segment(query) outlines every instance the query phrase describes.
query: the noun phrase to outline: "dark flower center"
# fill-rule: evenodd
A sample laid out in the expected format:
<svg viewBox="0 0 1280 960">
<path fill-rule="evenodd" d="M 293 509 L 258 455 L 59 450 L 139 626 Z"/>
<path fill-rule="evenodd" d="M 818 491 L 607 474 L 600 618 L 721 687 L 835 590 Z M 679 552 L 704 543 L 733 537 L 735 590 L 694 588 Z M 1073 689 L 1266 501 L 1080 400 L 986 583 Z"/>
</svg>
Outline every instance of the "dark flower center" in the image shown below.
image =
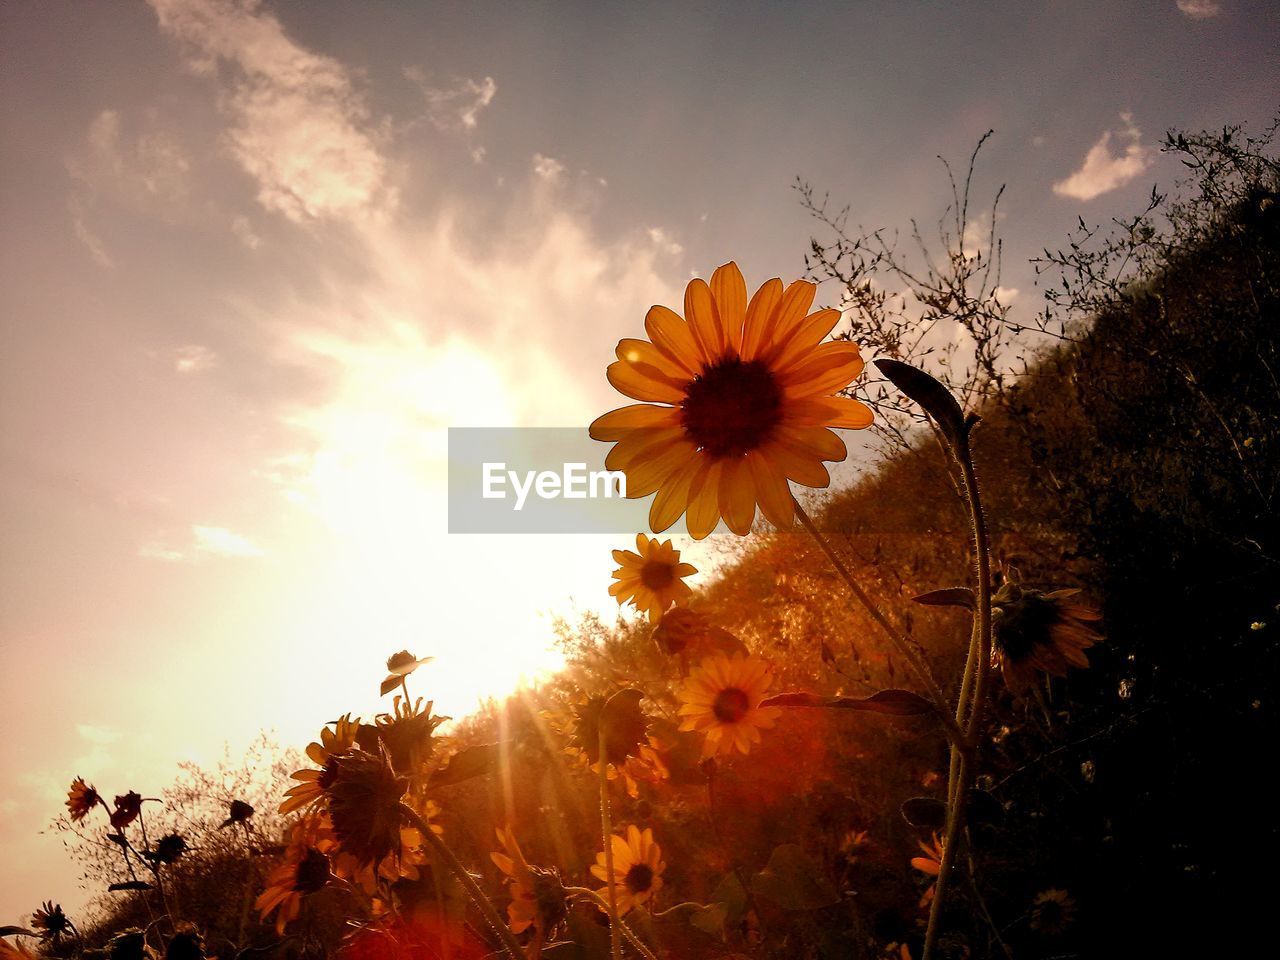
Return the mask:
<svg viewBox="0 0 1280 960">
<path fill-rule="evenodd" d="M 329 862 L 326 856 L 315 848 L 309 848 L 298 865 L 293 890 L 302 893 L 310 893 L 320 890 L 327 884 L 330 874 Z"/>
<path fill-rule="evenodd" d="M 659 561 L 652 561 L 644 564 L 640 572 L 640 579 L 644 586 L 653 591 L 659 591 L 670 587 L 675 579 L 673 564 Z"/>
<path fill-rule="evenodd" d="M 759 361 L 744 361 L 735 355 L 730 355 L 707 368 L 687 386 L 685 398 L 681 405 L 681 420 L 686 434 L 699 447 L 714 457 L 740 456 L 759 447 L 768 440 L 781 419 L 783 393 L 766 364 Z"/>
<path fill-rule="evenodd" d="M 712 707 L 715 716 L 721 723 L 738 723 L 746 716 L 750 708 L 749 698 L 742 690 L 735 688 L 726 688 L 718 693 Z"/>
<path fill-rule="evenodd" d="M 646 864 L 639 863 L 632 866 L 626 874 L 624 882 L 627 889 L 633 893 L 641 893 L 647 891 L 652 887 L 654 876 L 653 869 Z"/>
<path fill-rule="evenodd" d="M 1013 602 L 994 603 L 999 612 L 995 619 L 994 627 L 995 641 L 1004 656 L 1016 663 L 1028 658 L 1037 646 L 1051 644 L 1051 627 L 1061 619 L 1061 614 L 1055 602 L 1036 591 L 1022 590 Z"/>
</svg>

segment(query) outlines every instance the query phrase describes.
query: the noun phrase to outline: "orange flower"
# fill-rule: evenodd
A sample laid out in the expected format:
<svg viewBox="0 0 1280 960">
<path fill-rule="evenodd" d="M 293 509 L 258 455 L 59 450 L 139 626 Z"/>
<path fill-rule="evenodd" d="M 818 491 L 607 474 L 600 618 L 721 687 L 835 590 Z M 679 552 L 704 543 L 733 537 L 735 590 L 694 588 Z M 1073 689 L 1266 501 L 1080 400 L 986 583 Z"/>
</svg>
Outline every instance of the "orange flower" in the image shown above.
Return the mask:
<svg viewBox="0 0 1280 960">
<path fill-rule="evenodd" d="M 609 587 L 609 593 L 621 605 L 628 601 L 636 608 L 646 612 L 651 623 L 659 624 L 665 611 L 673 604 L 692 595 L 692 590 L 682 581 L 698 571 L 690 564 L 680 561 L 680 551 L 673 548 L 671 540 L 660 542 L 639 532 L 636 538 L 637 552 L 614 549 L 612 556 L 621 565 L 611 575 L 617 581 Z"/>
<path fill-rule="evenodd" d="M 598 854 L 594 865 L 590 867 L 593 877 L 613 885 L 618 914 L 624 914 L 647 901 L 663 887 L 662 875 L 666 865 L 661 859 L 661 847 L 654 841 L 652 830 L 647 828 L 642 831 L 633 825 L 627 828 L 625 837 L 617 835 L 611 837 L 613 860 L 613 876 L 609 876 L 604 851 Z M 607 902 L 609 890 L 607 886 L 598 892 Z"/>
<path fill-rule="evenodd" d="M 771 727 L 779 714 L 778 708 L 759 706 L 772 682 L 772 670 L 768 663 L 760 658 L 743 655 L 730 656 L 717 655 L 703 660 L 684 683 L 678 694 L 682 704 L 678 712 L 684 719 L 680 729 L 684 731 L 703 731 L 706 735 L 702 757 L 732 753 L 735 748 L 743 754 L 748 753 L 752 744 L 760 741 L 759 729 Z"/>
<path fill-rule="evenodd" d="M 508 877 L 508 890 L 512 900 L 508 907 L 508 922 L 512 932 L 518 934 L 532 926 L 544 937 L 564 918 L 566 911 L 564 889 L 555 871 L 533 866 L 526 861 L 512 830 L 497 828 L 496 835 L 505 852 L 492 852 L 490 856 L 495 865 Z"/>
<path fill-rule="evenodd" d="M 312 742 L 306 749 L 306 754 L 320 769 L 297 770 L 290 778 L 301 782 L 286 792 L 284 801 L 280 804 L 279 813 L 286 814 L 309 807 L 321 801 L 333 774 L 328 765 L 331 758 L 348 750 L 355 745 L 359 724 L 359 720 L 353 721 L 348 713 L 334 723 L 332 732 L 327 725 L 321 732 L 321 742 Z"/>
<path fill-rule="evenodd" d="M 71 784 L 68 793 L 66 803 L 72 822 L 80 822 L 94 806 L 103 802 L 95 788 L 87 784 L 83 778 L 77 777 Z"/>
<path fill-rule="evenodd" d="M 930 843 L 919 842 L 919 846 L 924 855 L 912 858 L 911 866 L 935 879 L 939 875 L 945 847 L 940 835 L 935 832 Z M 931 880 L 929 885 L 918 903 L 921 908 L 928 906 L 934 896 L 935 888 Z"/>
<path fill-rule="evenodd" d="M 857 345 L 847 341 L 823 342 L 841 318 L 838 310 L 809 311 L 817 287 L 802 279 L 785 288 L 778 278 L 766 282 L 748 302 L 745 281 L 732 261 L 716 269 L 710 283 L 695 278 L 686 286 L 684 319 L 663 305 L 651 308 L 644 323 L 650 339 L 623 339 L 607 372 L 610 383 L 624 395 L 643 402 L 606 413 L 590 426 L 593 439 L 616 442 L 605 461 L 608 468 L 626 473 L 628 498 L 656 495 L 650 511 L 650 527 L 660 533 L 686 513 L 689 532 L 698 540 L 709 535 L 722 517 L 734 533 L 747 534 L 758 507 L 774 525 L 789 529 L 795 514 L 789 479 L 811 487 L 827 487 L 830 479 L 823 462 L 844 460 L 846 446 L 829 428 L 865 429 L 874 418 L 867 405 L 839 395 L 864 368 Z"/>
<path fill-rule="evenodd" d="M 1103 638 L 1090 624 L 1102 619 L 1099 612 L 1072 599 L 1079 593 L 1079 589 L 1064 589 L 1046 593 L 1008 581 L 992 596 L 994 657 L 1011 692 L 1019 694 L 1031 686 L 1040 672 L 1059 677 L 1066 676 L 1069 666 L 1087 670 L 1090 661 L 1084 651 Z"/>
</svg>

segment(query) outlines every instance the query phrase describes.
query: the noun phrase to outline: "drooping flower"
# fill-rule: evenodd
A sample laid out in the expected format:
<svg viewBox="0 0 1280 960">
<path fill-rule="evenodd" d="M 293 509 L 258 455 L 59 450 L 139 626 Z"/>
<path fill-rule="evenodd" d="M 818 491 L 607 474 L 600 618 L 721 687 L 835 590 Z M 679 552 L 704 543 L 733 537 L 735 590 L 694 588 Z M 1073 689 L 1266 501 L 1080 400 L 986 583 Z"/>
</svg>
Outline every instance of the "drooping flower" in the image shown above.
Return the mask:
<svg viewBox="0 0 1280 960">
<path fill-rule="evenodd" d="M 389 657 L 386 663 L 388 675 L 381 684 L 381 693 L 384 695 L 399 686 L 404 687 L 404 678 L 412 674 L 421 666 L 432 661 L 432 657 L 419 658 L 407 650 L 402 650 Z"/>
<path fill-rule="evenodd" d="M 136 820 L 141 811 L 142 797 L 136 791 L 129 791 L 127 794 L 115 796 L 114 807 L 109 816 L 110 824 L 116 831 L 120 831 Z"/>
<path fill-rule="evenodd" d="M 1072 599 L 1079 593 L 1078 589 L 1057 590 L 1047 593 L 1009 581 L 1005 583 L 992 598 L 994 656 L 1008 688 L 1018 695 L 1032 685 L 1040 672 L 1059 677 L 1065 677 L 1070 666 L 1087 670 L 1089 663 L 1085 650 L 1101 640 L 1101 636 L 1090 624 L 1102 619 L 1099 612 Z"/>
<path fill-rule="evenodd" d="M 680 551 L 672 546 L 671 540 L 659 541 L 640 532 L 636 538 L 637 552 L 614 549 L 612 558 L 621 565 L 611 574 L 616 582 L 610 585 L 609 592 L 620 605 L 629 602 L 638 610 L 646 612 L 651 623 L 659 625 L 665 612 L 671 605 L 692 595 L 692 590 L 683 580 L 697 572 L 697 568 L 686 562 L 680 562 Z"/>
<path fill-rule="evenodd" d="M 863 429 L 874 421 L 870 408 L 840 394 L 864 369 L 857 345 L 847 341 L 823 342 L 839 322 L 840 312 L 831 308 L 810 313 L 816 285 L 799 279 L 785 289 L 778 278 L 766 282 L 748 302 L 744 279 L 735 262 L 718 267 L 709 283 L 695 278 L 686 287 L 683 318 L 664 306 L 653 306 L 644 321 L 649 340 L 622 339 L 606 375 L 616 390 L 640 402 L 605 414 L 590 426 L 593 439 L 616 443 L 606 459 L 606 467 L 626 473 L 628 498 L 657 494 L 650 509 L 650 527 L 658 533 L 687 513 L 688 531 L 698 540 L 708 535 L 722 517 L 733 532 L 744 535 L 751 529 L 757 506 L 774 525 L 789 529 L 795 514 L 789 479 L 810 487 L 826 487 L 830 480 L 823 461 L 843 461 L 846 447 L 830 428 Z"/>
<path fill-rule="evenodd" d="M 303 898 L 324 888 L 332 877 L 329 859 L 323 851 L 312 845 L 297 845 L 290 848 L 284 860 L 268 875 L 266 887 L 255 903 L 261 919 L 265 920 L 271 913 L 276 912 L 276 930 L 278 935 L 283 935 L 286 925 L 300 915 Z"/>
<path fill-rule="evenodd" d="M 60 905 L 46 900 L 32 915 L 32 926 L 42 940 L 48 940 L 55 943 L 59 942 L 72 928 L 72 924 Z"/>
<path fill-rule="evenodd" d="M 305 769 L 294 772 L 290 777 L 300 783 L 286 791 L 284 801 L 280 804 L 279 813 L 286 814 L 309 807 L 323 799 L 325 790 L 332 776 L 328 766 L 332 757 L 348 750 L 354 745 L 360 725 L 358 720 L 353 721 L 348 713 L 333 723 L 333 731 L 327 725 L 321 732 L 321 740 L 307 745 L 306 754 L 320 769 Z"/>
<path fill-rule="evenodd" d="M 174 933 L 167 943 L 165 949 L 164 960 L 206 960 L 206 956 L 204 939 L 198 928 L 190 922 L 179 922 Z"/>
<path fill-rule="evenodd" d="M 613 874 L 610 878 L 604 852 L 599 853 L 591 870 L 593 876 L 606 883 L 606 887 L 597 892 L 607 901 L 610 883 L 614 888 L 619 915 L 629 912 L 635 906 L 642 905 L 657 893 L 663 885 L 662 875 L 666 866 L 661 857 L 661 847 L 654 841 L 652 829 L 646 828 L 642 831 L 632 824 L 625 830 L 625 836 L 615 835 L 611 837 L 613 860 Z"/>
<path fill-rule="evenodd" d="M 779 714 L 778 708 L 759 706 L 772 682 L 772 667 L 763 659 L 745 655 L 716 655 L 704 659 L 685 681 L 678 693 L 680 701 L 681 731 L 700 731 L 705 733 L 703 758 L 732 753 L 735 748 L 744 755 L 749 752 L 751 745 L 760 741 L 760 729 L 771 727 Z"/>
<path fill-rule="evenodd" d="M 401 849 L 402 799 L 408 785 L 407 780 L 396 775 L 385 756 L 375 755 L 356 748 L 331 757 L 325 769 L 330 774 L 325 787 L 328 810 L 339 846 L 342 851 L 353 856 L 359 865 L 379 862 Z"/>
<path fill-rule="evenodd" d="M 605 724 L 605 762 L 619 768 L 630 758 L 641 757 L 642 745 L 647 744 L 647 719 L 640 708 L 642 692 L 630 688 L 609 696 L 599 695 L 591 696 L 571 707 L 572 714 L 569 752 L 583 756 L 591 767 L 595 768 L 600 759 L 600 724 Z"/>
<path fill-rule="evenodd" d="M 506 875 L 511 902 L 508 907 L 508 923 L 513 933 L 518 934 L 532 926 L 546 936 L 566 917 L 565 891 L 556 871 L 532 865 L 527 862 L 511 829 L 498 828 L 495 833 L 504 852 L 490 852 L 491 861 Z"/>
<path fill-rule="evenodd" d="M 1033 901 L 1031 926 L 1035 929 L 1049 936 L 1055 936 L 1064 933 L 1071 925 L 1074 920 L 1076 909 L 1076 902 L 1067 890 L 1052 888 L 1039 892 Z"/>
<path fill-rule="evenodd" d="M 253 806 L 242 800 L 237 799 L 231 801 L 228 810 L 228 818 L 220 825 L 220 829 L 239 823 L 246 822 L 253 815 L 255 811 Z"/>
<path fill-rule="evenodd" d="M 678 605 L 665 613 L 661 621 L 653 628 L 653 638 L 659 649 L 668 656 L 684 656 L 698 660 L 715 653 L 731 654 L 747 652 L 741 642 L 729 632 L 717 626 L 706 616 L 686 606 Z"/>
<path fill-rule="evenodd" d="M 186 852 L 188 846 L 185 839 L 177 833 L 171 833 L 159 839 L 148 857 L 155 864 L 171 864 Z"/>
<path fill-rule="evenodd" d="M 393 712 L 379 715 L 376 719 L 376 728 L 379 739 L 397 773 L 405 777 L 424 778 L 430 771 L 428 766 L 434 755 L 435 729 L 449 718 L 432 714 L 433 702 L 419 698 L 411 704 L 407 699 L 397 696 L 393 702 Z"/>
<path fill-rule="evenodd" d="M 68 793 L 66 803 L 71 821 L 76 822 L 82 821 L 93 807 L 103 802 L 101 797 L 93 786 L 87 784 L 81 776 L 72 781 Z"/>
</svg>

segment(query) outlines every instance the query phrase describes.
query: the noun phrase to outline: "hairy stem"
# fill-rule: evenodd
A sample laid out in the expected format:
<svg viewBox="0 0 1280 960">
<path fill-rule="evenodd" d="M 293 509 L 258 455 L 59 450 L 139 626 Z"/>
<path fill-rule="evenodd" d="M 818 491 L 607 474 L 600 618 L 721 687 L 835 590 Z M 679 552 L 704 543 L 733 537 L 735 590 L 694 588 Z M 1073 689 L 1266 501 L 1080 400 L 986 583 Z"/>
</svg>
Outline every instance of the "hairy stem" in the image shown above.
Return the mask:
<svg viewBox="0 0 1280 960">
<path fill-rule="evenodd" d="M 602 708 L 598 723 L 598 775 L 601 828 L 605 861 L 608 917 L 610 922 L 611 960 L 621 960 L 620 919 L 618 915 L 614 870 L 610 800 L 608 788 L 607 735 L 604 711 Z"/>
<path fill-rule="evenodd" d="M 626 923 L 619 919 L 617 926 L 636 950 L 647 960 L 657 960 L 652 952 Z M 564 888 L 566 894 L 575 897 L 581 897 L 590 900 L 603 910 L 608 911 L 610 905 L 599 894 L 585 887 L 568 886 Z"/>
<path fill-rule="evenodd" d="M 991 572 L 989 538 L 971 451 L 966 438 L 958 447 L 956 455 L 962 469 L 973 529 L 977 590 L 976 626 L 965 672 L 966 680 L 973 684 L 962 750 L 953 749 L 949 774 L 950 796 L 942 857 L 931 906 L 922 960 L 931 960 L 936 948 L 947 889 L 958 847 L 977 756 L 977 745 L 985 706 L 986 686 L 990 671 L 992 619 L 991 608 Z M 963 722 L 966 708 L 962 683 L 962 694 L 957 706 L 957 723 Z"/>
<path fill-rule="evenodd" d="M 408 805 L 401 803 L 400 808 L 402 817 L 414 826 L 455 875 L 500 941 L 511 960 L 526 960 L 523 949 L 474 878 L 465 868 L 442 839 L 432 831 L 429 823 Z"/>
</svg>

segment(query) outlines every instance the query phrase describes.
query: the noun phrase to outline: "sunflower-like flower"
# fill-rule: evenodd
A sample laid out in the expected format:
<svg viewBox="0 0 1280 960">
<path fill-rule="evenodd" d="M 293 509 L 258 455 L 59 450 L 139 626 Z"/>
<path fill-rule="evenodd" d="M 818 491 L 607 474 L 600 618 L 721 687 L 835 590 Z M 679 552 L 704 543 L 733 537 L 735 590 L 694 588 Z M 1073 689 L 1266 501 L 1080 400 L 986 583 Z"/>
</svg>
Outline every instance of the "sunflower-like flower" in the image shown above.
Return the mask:
<svg viewBox="0 0 1280 960">
<path fill-rule="evenodd" d="M 423 778 L 430 772 L 429 765 L 434 756 L 435 729 L 449 718 L 432 714 L 433 702 L 424 703 L 421 697 L 411 704 L 407 699 L 397 695 L 393 702 L 393 712 L 379 715 L 376 719 L 377 735 L 396 772 L 403 776 Z"/>
<path fill-rule="evenodd" d="M 1058 590 L 1046 593 L 1011 581 L 1004 584 L 992 598 L 993 616 L 994 655 L 1009 691 L 1019 695 L 1032 685 L 1040 672 L 1064 678 L 1069 667 L 1088 668 L 1089 662 L 1085 650 L 1101 640 L 1101 636 L 1090 624 L 1101 620 L 1100 612 L 1072 600 L 1080 591 L 1076 589 Z"/>
<path fill-rule="evenodd" d="M 321 741 L 309 743 L 305 753 L 320 769 L 305 769 L 294 772 L 290 777 L 300 783 L 286 791 L 284 801 L 280 804 L 279 813 L 286 814 L 309 807 L 321 801 L 324 797 L 326 788 L 332 777 L 329 762 L 333 757 L 350 749 L 355 743 L 360 724 L 358 720 L 353 721 L 348 713 L 332 724 L 333 730 L 326 726 L 321 732 Z"/>
<path fill-rule="evenodd" d="M 594 769 L 600 759 L 600 724 L 605 724 L 605 761 L 617 768 L 623 766 L 629 758 L 640 758 L 642 746 L 648 743 L 647 719 L 639 707 L 643 694 L 638 690 L 629 688 L 609 696 L 599 695 L 587 697 L 584 701 L 572 706 L 571 733 L 567 752 L 585 757 L 588 764 Z"/>
<path fill-rule="evenodd" d="M 613 876 L 609 875 L 604 851 L 598 854 L 594 865 L 590 868 L 593 876 L 607 884 L 599 893 L 607 902 L 610 883 L 614 889 L 618 913 L 625 914 L 635 907 L 643 904 L 656 894 L 663 885 L 662 875 L 667 865 L 661 860 L 661 847 L 654 841 L 652 829 L 647 828 L 642 831 L 632 824 L 625 830 L 625 836 L 615 835 L 611 837 L 613 860 Z"/>
<path fill-rule="evenodd" d="M 72 782 L 68 791 L 66 803 L 71 821 L 78 822 L 84 819 L 92 808 L 99 804 L 103 804 L 103 800 L 94 787 L 90 785 L 81 777 L 77 777 Z"/>
<path fill-rule="evenodd" d="M 654 626 L 652 635 L 655 643 L 662 652 L 670 656 L 684 656 L 699 660 L 714 653 L 732 654 L 746 652 L 740 641 L 729 632 L 717 626 L 706 616 L 686 606 L 678 605 L 665 613 L 660 623 Z"/>
<path fill-rule="evenodd" d="M 72 930 L 72 925 L 60 904 L 56 904 L 50 901 L 45 901 L 32 915 L 32 926 L 37 932 L 40 939 L 56 943 Z"/>
<path fill-rule="evenodd" d="M 771 727 L 779 714 L 778 708 L 759 706 L 772 682 L 772 667 L 763 659 L 745 655 L 726 656 L 716 655 L 703 660 L 685 681 L 678 694 L 682 704 L 678 714 L 684 718 L 680 730 L 705 732 L 703 758 L 732 753 L 735 748 L 744 755 L 749 752 L 751 745 L 760 741 L 760 729 Z"/>
<path fill-rule="evenodd" d="M 125 794 L 115 796 L 114 807 L 109 816 L 110 824 L 117 832 L 122 830 L 135 821 L 141 812 L 142 797 L 135 791 L 130 791 Z"/>
<path fill-rule="evenodd" d="M 243 800 L 235 799 L 230 802 L 227 819 L 222 822 L 220 829 L 239 823 L 244 823 L 252 817 L 255 811 L 253 806 Z"/>
<path fill-rule="evenodd" d="M 0 939 L 0 960 L 35 960 L 35 954 L 20 941 L 16 940 L 12 942 L 6 939 Z"/>
<path fill-rule="evenodd" d="M 179 922 L 173 935 L 166 944 L 164 960 L 206 960 L 205 944 L 203 936 L 195 925 L 189 922 Z"/>
<path fill-rule="evenodd" d="M 565 890 L 557 873 L 553 870 L 531 865 L 527 862 L 511 829 L 498 828 L 495 833 L 504 852 L 490 852 L 491 861 L 506 875 L 511 902 L 508 907 L 508 923 L 513 933 L 518 934 L 532 926 L 545 938 L 566 916 Z"/>
<path fill-rule="evenodd" d="M 1067 890 L 1052 888 L 1039 892 L 1033 901 L 1031 926 L 1035 929 L 1049 936 L 1055 936 L 1064 933 L 1071 925 L 1074 920 L 1076 909 L 1076 902 Z"/>
<path fill-rule="evenodd" d="M 693 592 L 683 579 L 697 572 L 697 568 L 686 562 L 680 562 L 680 551 L 672 546 L 671 540 L 659 541 L 640 532 L 636 538 L 637 552 L 614 549 L 612 556 L 620 566 L 611 574 L 616 582 L 610 585 L 609 592 L 617 601 L 620 606 L 628 602 L 638 610 L 646 612 L 651 623 L 659 624 L 665 612 L 671 605 L 691 596 Z"/>
<path fill-rule="evenodd" d="M 152 851 L 148 854 L 148 859 L 157 864 L 171 864 L 186 852 L 188 848 L 185 838 L 176 833 L 170 833 L 159 840 Z"/>
<path fill-rule="evenodd" d="M 300 915 L 302 902 L 305 897 L 324 888 L 333 877 L 328 856 L 317 846 L 307 844 L 291 845 L 284 860 L 268 876 L 265 888 L 255 905 L 262 920 L 276 912 L 276 934 L 283 935 L 286 925 Z"/>
<path fill-rule="evenodd" d="M 432 661 L 432 657 L 419 658 L 407 650 L 401 650 L 388 658 L 386 663 L 388 675 L 381 684 L 381 693 L 384 695 L 397 686 L 404 687 L 404 678 L 412 674 L 421 666 Z"/>
<path fill-rule="evenodd" d="M 329 815 L 341 850 L 353 856 L 359 865 L 379 862 L 401 849 L 401 799 L 408 786 L 407 780 L 396 775 L 385 756 L 372 754 L 356 748 L 330 758 L 325 771 L 330 774 L 325 787 Z"/>
<path fill-rule="evenodd" d="M 622 339 L 606 376 L 622 394 L 642 402 L 609 412 L 590 425 L 593 439 L 617 442 L 606 459 L 607 468 L 626 473 L 628 498 L 657 494 L 650 510 L 650 525 L 656 533 L 666 529 L 687 512 L 688 531 L 698 540 L 710 534 L 722 516 L 733 533 L 745 534 L 751 529 L 757 506 L 774 525 L 789 529 L 795 514 L 789 479 L 811 487 L 826 487 L 830 480 L 823 461 L 842 461 L 847 453 L 843 442 L 830 428 L 863 429 L 873 423 L 872 411 L 859 401 L 837 395 L 864 369 L 857 344 L 846 341 L 823 342 L 841 318 L 834 308 L 809 313 L 817 287 L 801 279 L 784 288 L 779 279 L 768 280 L 748 302 L 745 281 L 732 261 L 716 269 L 709 283 L 695 278 L 686 287 L 683 318 L 664 306 L 651 307 L 644 324 L 650 339 Z"/>
</svg>

